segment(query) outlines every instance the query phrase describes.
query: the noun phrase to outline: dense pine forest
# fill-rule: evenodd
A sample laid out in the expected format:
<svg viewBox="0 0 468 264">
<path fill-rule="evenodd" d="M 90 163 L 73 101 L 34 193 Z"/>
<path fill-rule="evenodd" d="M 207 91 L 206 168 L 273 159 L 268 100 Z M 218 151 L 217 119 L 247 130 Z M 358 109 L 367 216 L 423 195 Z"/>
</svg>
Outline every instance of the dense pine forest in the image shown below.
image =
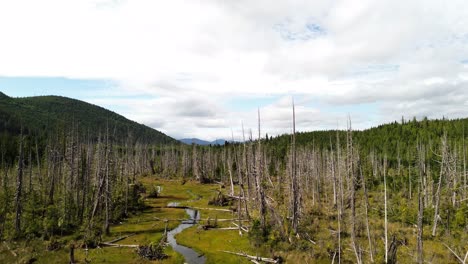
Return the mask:
<svg viewBox="0 0 468 264">
<path fill-rule="evenodd" d="M 59 237 L 72 235 L 73 242 L 88 248 L 100 246 L 103 235 L 109 234 L 112 226 L 145 209 L 144 197 L 157 194 L 158 190 L 145 188 L 141 181 L 149 178 L 159 181 L 174 180 L 183 185 L 187 182 L 220 185 L 222 191 L 212 199 L 211 204 L 229 207 L 238 224 L 239 234 L 245 233 L 257 254 L 269 254 L 265 260 L 294 262 L 307 258 L 309 262 L 338 263 L 465 263 L 467 259 L 468 223 L 467 140 L 468 119 L 443 120 L 403 120 L 361 131 L 354 131 L 350 119 L 346 130 L 303 132 L 273 137 L 263 136 L 259 112 L 258 127 L 243 134 L 243 142 L 212 146 L 183 145 L 162 134 L 126 121 L 115 114 L 88 113 L 86 106 L 69 99 L 50 97 L 13 99 L 3 96 L 0 100 L 1 155 L 0 172 L 0 240 L 6 241 L 43 240 L 51 248 Z"/>
</svg>

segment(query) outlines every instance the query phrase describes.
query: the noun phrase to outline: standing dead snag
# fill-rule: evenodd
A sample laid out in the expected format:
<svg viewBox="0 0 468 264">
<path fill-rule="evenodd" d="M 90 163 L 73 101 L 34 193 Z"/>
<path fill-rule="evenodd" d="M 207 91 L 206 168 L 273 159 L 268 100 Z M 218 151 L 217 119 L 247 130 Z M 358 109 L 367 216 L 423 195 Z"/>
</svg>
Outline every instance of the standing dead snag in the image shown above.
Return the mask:
<svg viewBox="0 0 468 264">
<path fill-rule="evenodd" d="M 338 185 L 339 188 L 338 193 L 338 197 L 339 197 L 337 206 L 338 220 L 338 263 L 340 264 L 341 262 L 341 224 L 343 212 L 343 205 L 344 205 L 343 201 L 344 197 L 343 192 L 343 180 L 341 174 L 340 163 L 339 165 L 341 155 L 340 154 L 340 145 L 339 134 L 337 131 L 336 137 L 337 137 L 336 141 L 337 147 L 336 145 L 337 155 L 337 163 Z"/>
<path fill-rule="evenodd" d="M 440 197 L 442 181 L 447 166 L 448 154 L 447 137 L 446 133 L 445 133 L 441 141 L 441 148 L 442 156 L 441 161 L 439 178 L 437 190 L 435 194 L 435 203 L 432 233 L 432 236 L 435 236 L 437 227 L 438 219 L 440 218 L 439 213 Z"/>
<path fill-rule="evenodd" d="M 291 202 L 291 224 L 294 234 L 297 234 L 298 230 L 299 214 L 299 200 L 300 198 L 299 187 L 296 170 L 296 153 L 295 142 L 296 138 L 295 131 L 295 106 L 293 100 L 292 104 L 293 116 L 293 130 L 291 146 L 291 156 L 292 154 L 291 163 L 291 189 L 292 189 L 291 193 L 292 197 Z"/>
<path fill-rule="evenodd" d="M 369 220 L 368 212 L 369 204 L 368 192 L 367 191 L 365 179 L 362 172 L 362 168 L 360 165 L 360 172 L 362 184 L 364 192 L 364 196 L 365 202 L 364 200 L 365 208 L 365 212 L 366 226 L 368 239 L 369 245 L 369 250 L 371 262 L 374 262 L 373 253 L 373 247 L 371 237 L 370 227 Z"/>
<path fill-rule="evenodd" d="M 109 228 L 110 208 L 110 186 L 109 182 L 110 164 L 110 158 L 111 148 L 109 145 L 109 131 L 108 122 L 107 124 L 105 154 L 105 193 L 104 197 L 105 201 L 105 217 L 104 228 L 104 232 L 107 236 L 110 232 Z"/>
<path fill-rule="evenodd" d="M 423 181 L 425 157 L 423 151 L 422 146 L 418 146 L 419 158 L 419 173 L 418 196 L 418 207 L 417 230 L 417 258 L 418 264 L 424 263 L 423 250 L 423 223 L 424 203 L 424 194 L 421 193 L 421 189 L 423 188 Z"/>
<path fill-rule="evenodd" d="M 385 263 L 388 263 L 388 230 L 387 211 L 387 193 L 386 174 L 387 158 L 385 154 L 383 164 L 384 184 L 384 211 L 385 218 L 384 222 L 385 236 Z"/>
<path fill-rule="evenodd" d="M 346 158 L 347 166 L 347 173 L 350 185 L 350 192 L 351 222 L 351 241 L 354 253 L 355 253 L 356 261 L 358 264 L 362 263 L 360 252 L 360 248 L 356 238 L 356 210 L 355 205 L 356 183 L 357 179 L 355 171 L 354 160 L 354 149 L 352 137 L 352 130 L 351 121 L 350 118 L 348 122 L 347 141 L 347 160 Z"/>
<path fill-rule="evenodd" d="M 263 178 L 262 153 L 261 144 L 260 115 L 260 111 L 258 108 L 258 148 L 256 154 L 256 171 L 255 176 L 257 192 L 259 200 L 260 218 L 261 226 L 264 233 L 266 232 L 266 203 L 264 190 L 263 185 Z"/>
<path fill-rule="evenodd" d="M 24 140 L 22 132 L 22 127 L 21 129 L 20 139 L 19 154 L 18 168 L 17 179 L 17 183 L 15 195 L 15 206 L 16 210 L 15 219 L 15 235 L 18 236 L 21 234 L 21 215 L 22 207 L 21 200 L 23 180 L 23 162 L 24 157 L 23 152 L 23 140 Z"/>
</svg>

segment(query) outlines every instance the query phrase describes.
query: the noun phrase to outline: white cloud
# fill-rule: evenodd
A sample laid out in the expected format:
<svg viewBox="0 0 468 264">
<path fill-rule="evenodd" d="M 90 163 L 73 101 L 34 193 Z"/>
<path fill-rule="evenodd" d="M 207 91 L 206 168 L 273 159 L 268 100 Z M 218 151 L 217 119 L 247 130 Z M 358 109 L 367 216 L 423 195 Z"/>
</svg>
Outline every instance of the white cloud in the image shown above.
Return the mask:
<svg viewBox="0 0 468 264">
<path fill-rule="evenodd" d="M 246 126 L 255 127 L 256 114 L 249 110 L 237 109 L 229 112 L 226 106 L 227 98 L 280 96 L 280 102 L 269 105 L 261 105 L 264 118 L 265 130 L 271 134 L 289 132 L 290 126 L 290 95 L 300 98 L 314 98 L 315 104 L 297 105 L 299 126 L 304 130 L 334 128 L 337 120 L 346 118 L 347 113 L 328 112 L 324 109 L 347 105 L 357 127 L 413 115 L 434 117 L 449 116 L 468 116 L 467 66 L 461 62 L 468 58 L 468 2 L 456 0 L 445 3 L 438 1 L 384 1 L 358 0 L 318 1 L 296 0 L 291 1 L 241 0 L 237 1 L 197 0 L 153 1 L 149 0 L 79 1 L 48 0 L 38 1 L 18 0 L 14 1 L 0 0 L 0 76 L 58 76 L 89 79 L 108 79 L 117 82 L 120 93 L 147 95 L 147 100 L 129 99 L 119 101 L 103 98 L 92 102 L 105 105 L 126 105 L 122 113 L 128 117 L 153 126 L 173 136 L 195 136 L 212 139 L 216 137 L 229 137 L 231 126 L 239 133 L 240 120 L 245 120 Z M 365 103 L 376 104 L 377 118 L 371 120 L 353 108 Z"/>
</svg>

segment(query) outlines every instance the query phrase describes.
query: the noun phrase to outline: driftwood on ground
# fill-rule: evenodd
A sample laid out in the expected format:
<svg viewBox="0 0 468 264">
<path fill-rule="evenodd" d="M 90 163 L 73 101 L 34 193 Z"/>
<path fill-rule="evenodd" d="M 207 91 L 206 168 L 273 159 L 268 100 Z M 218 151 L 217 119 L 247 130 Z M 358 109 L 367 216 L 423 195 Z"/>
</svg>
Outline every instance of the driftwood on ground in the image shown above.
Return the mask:
<svg viewBox="0 0 468 264">
<path fill-rule="evenodd" d="M 101 245 L 99 246 L 110 247 L 122 247 L 133 248 L 137 248 L 140 246 L 138 245 L 126 245 L 120 244 L 108 243 L 104 242 L 99 244 Z"/>
<path fill-rule="evenodd" d="M 248 258 L 249 260 L 253 260 L 258 262 L 259 261 L 270 263 L 278 263 L 282 262 L 278 259 L 268 258 L 256 256 L 252 256 L 244 253 L 233 252 L 229 251 L 220 251 L 222 252 L 235 255 L 242 256 Z"/>
<path fill-rule="evenodd" d="M 166 222 L 167 221 L 178 221 L 182 222 L 187 221 L 199 222 L 210 221 L 215 220 L 211 218 L 201 219 L 163 219 L 155 217 L 154 217 L 154 220 L 157 221 L 162 221 Z M 234 218 L 232 219 L 216 219 L 217 222 L 225 222 L 238 221 L 240 220 Z M 250 222 L 251 220 L 246 219 L 242 219 L 239 221 L 246 222 Z"/>
<path fill-rule="evenodd" d="M 186 209 L 203 210 L 211 210 L 216 211 L 231 212 L 234 210 L 232 209 L 214 208 L 202 208 L 198 207 L 180 206 L 164 206 L 160 207 L 153 207 L 156 208 L 164 208 L 181 209 Z"/>
<path fill-rule="evenodd" d="M 237 227 L 237 229 L 241 228 L 241 230 L 248 233 L 250 231 L 244 226 L 240 226 L 239 228 L 239 225 L 233 222 L 231 223 Z"/>
<path fill-rule="evenodd" d="M 107 242 L 103 242 L 105 243 L 112 244 L 125 239 L 133 236 L 137 234 L 135 233 L 131 233 L 133 234 L 126 235 L 115 239 Z"/>
</svg>

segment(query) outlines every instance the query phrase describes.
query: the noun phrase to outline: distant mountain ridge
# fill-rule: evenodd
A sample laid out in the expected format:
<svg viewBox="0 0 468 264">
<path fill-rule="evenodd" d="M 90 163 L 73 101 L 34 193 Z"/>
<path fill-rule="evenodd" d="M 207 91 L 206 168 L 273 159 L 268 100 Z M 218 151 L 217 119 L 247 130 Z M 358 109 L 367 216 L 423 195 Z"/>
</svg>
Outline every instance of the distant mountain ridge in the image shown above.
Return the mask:
<svg viewBox="0 0 468 264">
<path fill-rule="evenodd" d="M 179 141 L 185 144 L 191 145 L 192 144 L 207 146 L 208 145 L 225 145 L 228 141 L 224 139 L 217 139 L 213 141 L 209 141 L 203 140 L 196 138 L 182 138 L 184 139 L 179 139 Z"/>
<path fill-rule="evenodd" d="M 143 142 L 153 144 L 166 144 L 178 142 L 176 140 L 166 135 L 161 132 L 139 123 L 130 120 L 116 113 L 96 105 L 82 101 L 65 97 L 57 96 L 41 96 L 18 98 L 9 97 L 0 91 L 0 132 L 9 134 L 13 136 L 19 134 L 21 127 L 25 130 L 26 133 L 43 134 L 55 133 L 59 131 L 68 132 L 73 129 L 77 129 L 83 134 L 95 137 L 104 135 L 108 128 L 110 136 L 119 141 L 124 142 L 129 138 L 133 141 Z"/>
</svg>

